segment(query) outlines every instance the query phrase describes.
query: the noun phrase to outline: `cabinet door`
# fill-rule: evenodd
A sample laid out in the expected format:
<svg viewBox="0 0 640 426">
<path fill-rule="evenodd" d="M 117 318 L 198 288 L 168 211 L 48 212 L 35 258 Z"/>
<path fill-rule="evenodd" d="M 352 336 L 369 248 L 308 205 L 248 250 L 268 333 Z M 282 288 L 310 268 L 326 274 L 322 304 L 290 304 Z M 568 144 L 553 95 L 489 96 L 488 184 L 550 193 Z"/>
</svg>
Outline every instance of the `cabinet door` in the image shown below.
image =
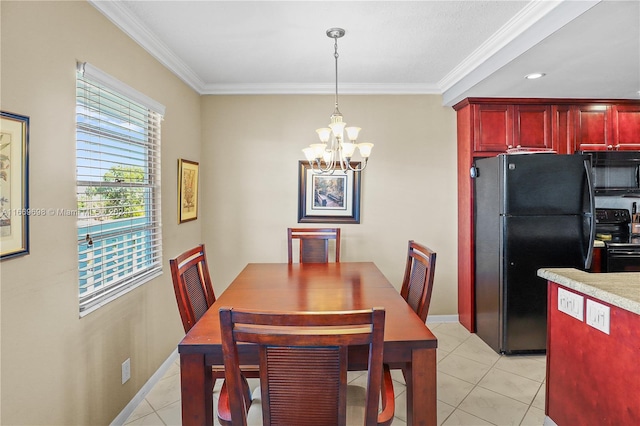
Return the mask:
<svg viewBox="0 0 640 426">
<path fill-rule="evenodd" d="M 602 150 L 613 149 L 611 138 L 610 115 L 610 111 L 608 105 L 579 105 L 574 107 L 574 125 L 577 150 Z"/>
<path fill-rule="evenodd" d="M 573 128 L 570 111 L 570 106 L 564 105 L 553 105 L 551 108 L 552 145 L 553 149 L 557 151 L 560 154 L 573 154 L 575 150 L 575 145 L 573 133 Z"/>
<path fill-rule="evenodd" d="M 624 150 L 640 150 L 640 105 L 614 105 L 612 107 L 613 141 L 612 139 L 613 149 Z"/>
<path fill-rule="evenodd" d="M 551 107 L 547 105 L 514 105 L 514 146 L 526 148 L 552 148 L 551 127 Z"/>
<path fill-rule="evenodd" d="M 504 152 L 509 146 L 513 145 L 513 126 L 512 115 L 513 107 L 510 105 L 473 105 L 474 115 L 473 123 L 474 129 L 474 151 L 478 152 L 489 151 Z"/>
</svg>

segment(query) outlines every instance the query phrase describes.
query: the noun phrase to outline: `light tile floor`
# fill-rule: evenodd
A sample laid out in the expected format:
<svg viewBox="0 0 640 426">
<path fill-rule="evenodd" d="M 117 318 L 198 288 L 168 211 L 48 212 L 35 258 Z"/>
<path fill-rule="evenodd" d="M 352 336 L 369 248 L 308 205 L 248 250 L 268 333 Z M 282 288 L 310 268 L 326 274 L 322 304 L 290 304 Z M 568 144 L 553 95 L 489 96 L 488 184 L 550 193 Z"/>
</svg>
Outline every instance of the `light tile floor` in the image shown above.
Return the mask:
<svg viewBox="0 0 640 426">
<path fill-rule="evenodd" d="M 439 425 L 513 425 L 540 426 L 544 424 L 545 378 L 545 356 L 499 356 L 476 335 L 470 333 L 458 323 L 428 323 L 429 327 L 438 338 L 437 415 Z M 181 425 L 179 360 L 166 373 L 134 411 L 125 424 L 130 425 Z M 405 425 L 406 402 L 405 387 L 400 371 L 394 371 L 394 388 L 396 396 L 396 416 L 392 425 L 401 426 Z M 350 380 L 358 380 L 362 373 L 350 373 Z M 221 384 L 219 380 L 213 392 L 216 398 Z"/>
</svg>

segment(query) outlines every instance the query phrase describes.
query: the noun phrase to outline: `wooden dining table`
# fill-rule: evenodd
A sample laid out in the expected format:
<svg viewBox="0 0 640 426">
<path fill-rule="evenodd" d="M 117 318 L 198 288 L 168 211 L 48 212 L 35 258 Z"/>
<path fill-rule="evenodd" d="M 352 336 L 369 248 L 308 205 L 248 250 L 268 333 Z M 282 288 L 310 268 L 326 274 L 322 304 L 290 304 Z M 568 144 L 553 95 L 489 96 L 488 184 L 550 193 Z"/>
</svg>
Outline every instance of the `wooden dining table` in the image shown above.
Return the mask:
<svg viewBox="0 0 640 426">
<path fill-rule="evenodd" d="M 384 361 L 395 368 L 404 367 L 406 374 L 407 407 L 406 405 L 406 425 L 436 425 L 436 357 L 437 339 L 420 319 L 376 266 L 373 262 L 342 262 L 317 264 L 249 263 L 188 333 L 177 347 L 180 355 L 182 425 L 213 425 L 214 419 L 212 382 L 210 367 L 223 365 L 219 319 L 219 308 L 223 306 L 244 309 L 278 311 L 341 311 L 384 307 L 386 311 L 384 347 Z M 368 348 L 356 347 L 349 350 L 349 370 L 366 370 Z M 256 345 L 239 346 L 240 364 L 259 365 Z"/>
</svg>

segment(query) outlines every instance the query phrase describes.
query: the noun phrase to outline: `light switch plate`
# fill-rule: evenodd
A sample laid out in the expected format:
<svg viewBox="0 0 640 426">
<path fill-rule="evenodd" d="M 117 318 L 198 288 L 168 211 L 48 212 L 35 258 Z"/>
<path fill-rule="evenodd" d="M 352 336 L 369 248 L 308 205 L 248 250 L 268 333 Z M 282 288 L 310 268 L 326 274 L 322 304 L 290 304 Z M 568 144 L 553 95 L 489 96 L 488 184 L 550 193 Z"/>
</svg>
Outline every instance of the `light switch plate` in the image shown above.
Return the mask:
<svg viewBox="0 0 640 426">
<path fill-rule="evenodd" d="M 558 310 L 567 314 L 579 320 L 579 321 L 583 321 L 584 313 L 584 297 L 574 293 L 567 291 L 562 288 L 558 288 Z"/>
<path fill-rule="evenodd" d="M 607 306 L 594 301 L 590 299 L 587 299 L 586 308 L 586 323 L 591 326 L 601 331 L 606 334 L 610 334 L 610 308 Z"/>
</svg>

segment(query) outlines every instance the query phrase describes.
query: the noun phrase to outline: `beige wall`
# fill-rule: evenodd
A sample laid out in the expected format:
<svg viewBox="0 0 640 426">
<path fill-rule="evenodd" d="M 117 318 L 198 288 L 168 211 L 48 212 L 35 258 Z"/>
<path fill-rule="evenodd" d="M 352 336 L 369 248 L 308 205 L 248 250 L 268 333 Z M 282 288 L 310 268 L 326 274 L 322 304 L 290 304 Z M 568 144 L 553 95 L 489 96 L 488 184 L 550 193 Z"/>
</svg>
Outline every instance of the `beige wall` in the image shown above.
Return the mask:
<svg viewBox="0 0 640 426">
<path fill-rule="evenodd" d="M 30 217 L 31 254 L 1 262 L 1 424 L 6 425 L 93 425 L 110 423 L 176 347 L 183 333 L 177 310 L 167 263 L 163 275 L 102 308 L 82 318 L 78 317 L 75 221 L 73 217 Z M 166 113 L 162 128 L 162 182 L 164 249 L 165 260 L 201 240 L 201 220 L 177 226 L 176 202 L 177 158 L 200 160 L 200 97 L 161 65 L 87 2 L 10 2 L 2 0 L 1 5 L 1 110 L 30 116 L 30 205 L 34 208 L 56 208 L 75 209 L 75 60 L 87 61 L 165 105 Z M 121 385 L 121 362 L 131 357 L 132 379 Z"/>
<path fill-rule="evenodd" d="M 385 275 L 399 288 L 403 276 L 408 239 L 416 239 L 438 252 L 431 315 L 457 315 L 456 135 L 455 130 L 455 111 L 442 105 L 441 96 L 340 96 L 340 109 L 347 123 L 363 128 L 359 139 L 375 143 L 371 160 L 362 175 L 361 224 L 342 226 L 341 259 L 345 261 L 374 261 Z M 202 152 L 201 187 L 203 203 L 203 237 L 209 248 L 213 278 L 217 293 L 225 288 L 248 262 L 287 262 L 286 227 L 297 226 L 298 161 L 304 157 L 300 149 L 316 141 L 315 128 L 327 126 L 335 102 L 332 96 L 292 96 L 204 96 L 202 102 Z"/>
<path fill-rule="evenodd" d="M 30 205 L 35 208 L 75 208 L 75 60 L 87 61 L 168 107 L 162 127 L 162 208 L 165 267 L 169 258 L 203 240 L 207 244 L 213 278 L 219 294 L 248 262 L 286 262 L 286 228 L 297 224 L 297 162 L 304 157 L 299 149 L 316 140 L 314 129 L 326 125 L 333 108 L 333 96 L 198 96 L 86 2 L 18 2 L 0 1 L 1 26 L 0 109 L 30 116 Z M 31 217 L 31 254 L 0 263 L 1 390 L 0 424 L 106 424 L 112 421 L 175 348 L 183 334 L 167 266 L 162 276 L 83 318 L 78 317 L 75 221 L 68 217 Z M 343 225 L 342 260 L 373 260 L 397 287 L 402 279 L 407 239 L 419 240 L 439 252 L 431 315 L 456 315 L 456 183 L 455 112 L 441 105 L 440 96 L 340 96 L 340 106 L 347 122 L 363 128 L 361 139 L 376 143 L 371 163 L 363 174 L 361 225 Z M 176 210 L 176 177 L 178 157 L 201 162 L 200 220 L 178 225 Z M 121 363 L 130 356 L 133 378 L 124 385 L 120 383 Z"/>
</svg>

